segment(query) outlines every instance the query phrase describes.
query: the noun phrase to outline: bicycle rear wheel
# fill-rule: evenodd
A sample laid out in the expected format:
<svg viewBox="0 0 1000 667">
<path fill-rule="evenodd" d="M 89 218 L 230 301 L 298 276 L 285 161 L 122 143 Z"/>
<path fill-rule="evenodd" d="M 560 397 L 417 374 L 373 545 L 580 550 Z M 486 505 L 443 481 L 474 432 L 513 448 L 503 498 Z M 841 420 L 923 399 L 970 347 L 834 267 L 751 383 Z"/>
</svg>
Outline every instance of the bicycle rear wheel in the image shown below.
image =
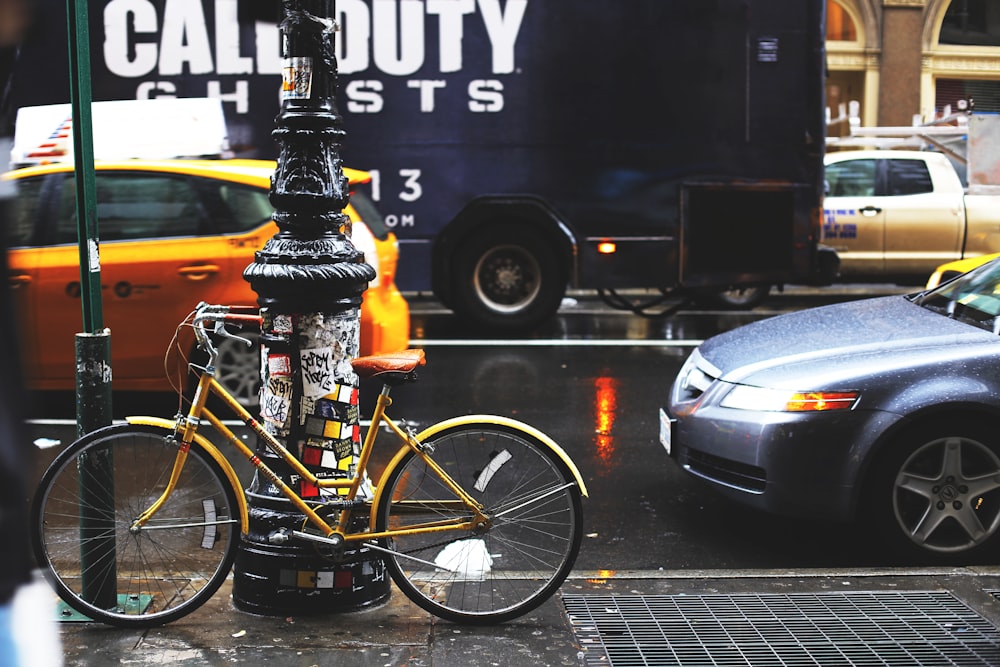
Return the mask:
<svg viewBox="0 0 1000 667">
<path fill-rule="evenodd" d="M 122 425 L 103 428 L 84 437 L 59 455 L 44 474 L 35 495 L 31 516 L 33 548 L 40 564 L 47 566 L 49 578 L 60 597 L 75 610 L 95 621 L 123 627 L 146 627 L 168 623 L 194 610 L 214 594 L 229 573 L 241 535 L 236 492 L 217 463 L 195 445 L 190 449 L 181 475 L 171 496 L 144 527 L 132 530 L 133 521 L 160 497 L 169 479 L 178 448 L 169 431 L 155 427 Z"/>
<path fill-rule="evenodd" d="M 404 594 L 427 611 L 453 622 L 472 624 L 499 623 L 527 613 L 549 598 L 568 576 L 579 550 L 582 530 L 581 491 L 564 462 L 551 449 L 533 436 L 512 427 L 484 423 L 459 425 L 436 434 L 425 442 L 435 463 L 485 507 L 491 525 L 478 530 L 450 531 L 395 536 L 382 542 L 391 552 L 384 557 L 394 581 Z M 400 530 L 427 523 L 470 518 L 471 513 L 419 456 L 411 453 L 386 474 L 376 515 L 377 530 Z"/>
</svg>

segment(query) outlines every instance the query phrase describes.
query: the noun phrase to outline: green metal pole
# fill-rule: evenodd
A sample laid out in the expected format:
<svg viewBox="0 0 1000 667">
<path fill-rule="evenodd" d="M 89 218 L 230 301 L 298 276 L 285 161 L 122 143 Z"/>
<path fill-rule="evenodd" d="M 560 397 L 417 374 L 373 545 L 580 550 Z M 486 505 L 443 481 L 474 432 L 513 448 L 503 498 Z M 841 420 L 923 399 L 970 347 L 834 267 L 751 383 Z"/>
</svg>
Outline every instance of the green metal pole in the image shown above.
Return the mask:
<svg viewBox="0 0 1000 667">
<path fill-rule="evenodd" d="M 70 68 L 70 82 L 73 117 L 72 126 L 74 147 L 76 204 L 78 228 L 82 312 L 85 335 L 111 336 L 104 327 L 101 296 L 101 270 L 100 266 L 91 102 L 92 104 L 88 2 L 67 0 Z M 77 408 L 78 434 L 82 435 L 110 423 L 111 386 L 110 339 L 107 345 L 77 344 Z"/>
<path fill-rule="evenodd" d="M 93 334 L 103 328 L 103 322 L 96 203 L 96 180 L 94 170 L 93 132 L 91 107 L 92 99 L 88 13 L 87 2 L 67 0 L 69 29 L 70 84 L 73 112 L 72 130 L 73 134 L 76 181 L 77 209 L 84 332 Z"/>
<path fill-rule="evenodd" d="M 77 428 L 78 437 L 111 423 L 111 386 L 110 331 L 104 327 L 101 298 L 101 286 L 91 105 L 92 101 L 88 4 L 87 0 L 67 0 L 67 8 L 77 219 L 84 332 L 75 336 Z M 81 553 L 84 598 L 107 609 L 118 604 L 115 566 L 114 503 L 114 466 L 111 451 L 97 453 L 79 462 Z"/>
</svg>

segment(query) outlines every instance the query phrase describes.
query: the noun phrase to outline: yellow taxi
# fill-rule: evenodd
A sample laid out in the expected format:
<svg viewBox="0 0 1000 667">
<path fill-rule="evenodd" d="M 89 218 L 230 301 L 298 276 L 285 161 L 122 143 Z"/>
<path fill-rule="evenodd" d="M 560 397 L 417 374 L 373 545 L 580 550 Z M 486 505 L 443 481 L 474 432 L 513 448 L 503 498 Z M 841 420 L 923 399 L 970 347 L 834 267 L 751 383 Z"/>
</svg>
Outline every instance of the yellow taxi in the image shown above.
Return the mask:
<svg viewBox="0 0 1000 667">
<path fill-rule="evenodd" d="M 991 254 L 983 255 L 963 259 L 945 263 L 937 267 L 935 271 L 930 276 L 926 284 L 926 289 L 931 289 L 958 276 L 986 263 L 1000 257 L 1000 253 L 995 253 Z"/>
<path fill-rule="evenodd" d="M 97 162 L 95 172 L 103 321 L 111 331 L 113 390 L 171 391 L 164 358 L 177 326 L 199 301 L 253 305 L 258 297 L 241 275 L 264 243 L 278 232 L 268 196 L 274 161 L 233 159 Z M 21 168 L 2 175 L 18 187 L 14 215 L 7 222 L 8 274 L 25 343 L 24 365 L 30 389 L 69 390 L 75 386 L 75 334 L 83 330 L 73 165 L 64 163 Z M 357 187 L 371 179 L 364 171 L 344 170 L 352 186 L 351 204 L 345 210 L 353 222 L 352 240 L 378 274 L 366 290 L 361 310 L 360 355 L 401 350 L 409 344 L 409 308 L 394 282 L 399 247 L 372 203 Z M 259 385 L 259 352 L 228 341 L 220 358 L 220 380 L 246 406 L 256 405 Z"/>
</svg>

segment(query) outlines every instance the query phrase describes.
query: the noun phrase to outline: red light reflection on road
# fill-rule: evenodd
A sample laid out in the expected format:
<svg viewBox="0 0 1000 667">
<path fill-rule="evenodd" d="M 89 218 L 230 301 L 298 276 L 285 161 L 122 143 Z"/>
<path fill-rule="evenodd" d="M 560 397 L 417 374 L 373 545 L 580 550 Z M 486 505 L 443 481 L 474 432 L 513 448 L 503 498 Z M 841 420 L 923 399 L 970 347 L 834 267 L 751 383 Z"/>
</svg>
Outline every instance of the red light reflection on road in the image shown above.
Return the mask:
<svg viewBox="0 0 1000 667">
<path fill-rule="evenodd" d="M 615 448 L 613 429 L 616 414 L 618 381 L 612 377 L 599 377 L 594 380 L 595 394 L 594 412 L 595 426 L 595 441 L 597 457 L 601 473 L 605 474 L 611 469 Z"/>
</svg>

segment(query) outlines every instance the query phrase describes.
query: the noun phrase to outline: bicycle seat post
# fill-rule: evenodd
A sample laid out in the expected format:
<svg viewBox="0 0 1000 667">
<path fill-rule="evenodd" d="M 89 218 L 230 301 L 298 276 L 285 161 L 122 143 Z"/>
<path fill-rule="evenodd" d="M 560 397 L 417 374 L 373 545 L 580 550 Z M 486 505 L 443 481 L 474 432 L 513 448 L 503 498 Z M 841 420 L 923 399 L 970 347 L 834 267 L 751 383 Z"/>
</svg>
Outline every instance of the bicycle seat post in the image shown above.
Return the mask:
<svg viewBox="0 0 1000 667">
<path fill-rule="evenodd" d="M 377 428 L 378 424 L 382 420 L 385 413 L 385 409 L 392 404 L 392 400 L 390 396 L 391 386 L 390 382 L 383 382 L 372 416 L 372 424 L 371 428 Z"/>
</svg>

